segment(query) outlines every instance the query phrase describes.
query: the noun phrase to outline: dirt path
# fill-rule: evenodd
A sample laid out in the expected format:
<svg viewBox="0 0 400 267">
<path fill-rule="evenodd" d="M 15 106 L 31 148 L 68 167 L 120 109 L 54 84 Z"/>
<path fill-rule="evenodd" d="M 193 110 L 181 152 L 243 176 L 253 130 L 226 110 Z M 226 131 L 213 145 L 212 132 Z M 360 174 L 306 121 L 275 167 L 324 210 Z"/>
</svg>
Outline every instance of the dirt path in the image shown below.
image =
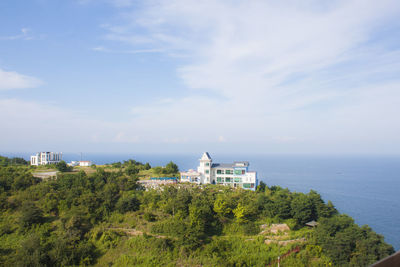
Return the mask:
<svg viewBox="0 0 400 267">
<path fill-rule="evenodd" d="M 137 236 L 145 234 L 143 233 L 145 232 L 138 230 L 137 230 L 133 228 L 107 228 L 108 230 L 121 231 L 127 234 L 128 235 L 133 236 Z M 145 233 L 147 235 L 152 236 L 157 238 L 161 238 L 165 239 L 166 238 L 175 239 L 177 238 L 160 235 L 157 235 L 149 233 Z"/>
</svg>

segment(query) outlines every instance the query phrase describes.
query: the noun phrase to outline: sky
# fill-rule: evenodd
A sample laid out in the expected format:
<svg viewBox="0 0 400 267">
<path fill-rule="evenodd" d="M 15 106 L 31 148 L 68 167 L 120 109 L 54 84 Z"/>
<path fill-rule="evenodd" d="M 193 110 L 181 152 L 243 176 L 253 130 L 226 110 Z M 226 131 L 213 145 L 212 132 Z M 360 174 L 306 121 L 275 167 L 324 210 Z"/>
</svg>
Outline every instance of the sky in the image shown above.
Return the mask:
<svg viewBox="0 0 400 267">
<path fill-rule="evenodd" d="M 200 153 L 204 151 L 223 153 L 289 154 L 400 154 L 400 19 L 400 2 L 396 0 L 269 1 L 227 0 L 160 0 L 1 0 L 0 5 L 0 152 L 23 153 L 41 151 L 116 153 Z"/>
</svg>

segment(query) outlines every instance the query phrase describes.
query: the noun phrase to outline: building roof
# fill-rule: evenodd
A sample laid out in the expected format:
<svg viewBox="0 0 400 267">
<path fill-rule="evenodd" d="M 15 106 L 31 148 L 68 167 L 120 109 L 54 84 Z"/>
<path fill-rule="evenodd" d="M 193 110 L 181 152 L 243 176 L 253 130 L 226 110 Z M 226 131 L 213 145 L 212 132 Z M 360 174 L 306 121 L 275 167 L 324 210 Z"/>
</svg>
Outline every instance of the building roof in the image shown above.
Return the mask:
<svg viewBox="0 0 400 267">
<path fill-rule="evenodd" d="M 225 163 L 213 163 L 211 167 L 214 168 L 233 168 L 233 164 Z"/>
<path fill-rule="evenodd" d="M 201 160 L 212 160 L 208 152 L 204 152 L 201 158 Z"/>
<path fill-rule="evenodd" d="M 228 168 L 233 169 L 231 168 L 240 167 L 245 167 L 249 166 L 249 163 L 246 161 L 236 161 L 233 163 L 213 163 L 211 166 L 211 168 L 222 168 L 220 169 Z"/>
<path fill-rule="evenodd" d="M 213 163 L 211 167 L 214 168 L 230 168 L 241 167 L 245 167 L 249 166 L 249 162 L 235 162 L 233 163 Z"/>
</svg>

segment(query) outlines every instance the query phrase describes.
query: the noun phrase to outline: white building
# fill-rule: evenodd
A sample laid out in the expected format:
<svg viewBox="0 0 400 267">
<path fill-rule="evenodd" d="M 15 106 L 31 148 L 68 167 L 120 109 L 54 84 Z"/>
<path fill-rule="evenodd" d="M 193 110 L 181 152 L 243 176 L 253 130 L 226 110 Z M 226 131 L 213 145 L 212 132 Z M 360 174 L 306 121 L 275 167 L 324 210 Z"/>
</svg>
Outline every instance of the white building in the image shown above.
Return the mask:
<svg viewBox="0 0 400 267">
<path fill-rule="evenodd" d="M 36 155 L 31 156 L 30 160 L 30 164 L 33 165 L 37 166 L 40 165 L 55 164 L 59 163 L 62 159 L 62 153 L 60 152 L 38 152 L 40 153 L 36 153 Z"/>
<path fill-rule="evenodd" d="M 181 172 L 181 182 L 192 182 L 200 184 L 217 184 L 228 185 L 234 187 L 239 187 L 241 188 L 255 190 L 258 184 L 257 173 L 253 171 L 248 171 L 249 162 L 235 162 L 230 164 L 220 163 L 213 163 L 212 159 L 208 153 L 209 152 L 205 152 L 200 160 L 200 164 L 197 169 L 197 172 L 190 170 L 186 172 Z"/>
<path fill-rule="evenodd" d="M 92 162 L 90 161 L 79 161 L 79 166 L 91 166 L 92 164 Z"/>
</svg>

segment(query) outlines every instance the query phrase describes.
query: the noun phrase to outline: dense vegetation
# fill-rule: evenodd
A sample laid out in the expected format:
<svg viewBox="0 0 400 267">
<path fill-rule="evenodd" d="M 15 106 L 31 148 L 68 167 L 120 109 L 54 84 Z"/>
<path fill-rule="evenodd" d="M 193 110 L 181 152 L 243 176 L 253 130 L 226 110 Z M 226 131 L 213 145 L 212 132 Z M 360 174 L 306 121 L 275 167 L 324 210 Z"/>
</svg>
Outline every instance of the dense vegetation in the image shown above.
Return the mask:
<svg viewBox="0 0 400 267">
<path fill-rule="evenodd" d="M 72 266 L 76 265 L 123 266 L 141 265 L 146 266 L 190 266 L 194 265 L 215 266 L 263 266 L 274 263 L 279 255 L 288 255 L 281 260 L 283 266 L 365 266 L 394 252 L 392 247 L 384 242 L 382 236 L 378 235 L 367 226 L 358 227 L 350 217 L 338 213 L 330 201 L 326 205 L 317 192 L 311 191 L 307 194 L 290 192 L 277 186 L 260 185 L 256 192 L 214 185 L 198 186 L 187 184 L 172 185 L 145 191 L 137 181 L 142 173 L 151 172 L 166 175 L 175 175 L 179 168 L 172 162 L 165 167 L 154 167 L 131 160 L 102 167 L 98 166 L 88 174 L 83 171 L 72 173 L 59 173 L 57 179 L 41 180 L 32 176 L 32 169 L 25 166 L 12 166 L 0 167 L 0 265 L 11 266 Z M 285 232 L 272 233 L 267 230 L 261 231 L 261 227 L 267 228 L 273 223 L 286 223 L 292 230 Z M 305 222 L 317 220 L 320 224 L 314 228 L 304 227 Z"/>
</svg>

